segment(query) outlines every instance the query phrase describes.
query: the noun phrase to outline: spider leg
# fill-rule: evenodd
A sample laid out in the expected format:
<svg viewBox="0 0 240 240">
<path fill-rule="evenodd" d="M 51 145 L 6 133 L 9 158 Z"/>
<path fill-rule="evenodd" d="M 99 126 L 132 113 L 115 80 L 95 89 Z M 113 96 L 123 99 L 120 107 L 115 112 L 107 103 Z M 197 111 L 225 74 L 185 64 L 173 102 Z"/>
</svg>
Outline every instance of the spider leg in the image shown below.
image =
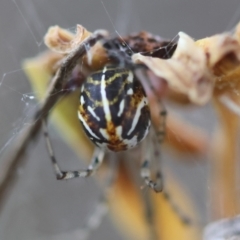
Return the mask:
<svg viewBox="0 0 240 240">
<path fill-rule="evenodd" d="M 179 218 L 181 222 L 187 225 L 192 225 L 193 222 L 192 219 L 183 212 L 172 198 L 171 194 L 168 191 L 164 186 L 164 179 L 162 175 L 160 170 L 156 173 L 161 175 L 161 178 L 158 180 L 161 180 L 162 193 L 164 197 L 170 205 L 172 209 Z M 161 160 L 159 145 L 159 135 L 156 134 L 152 136 L 152 145 L 154 150 L 151 152 L 155 155 L 153 156 L 151 156 L 155 159 L 155 163 L 159 165 L 159 161 Z"/>
<path fill-rule="evenodd" d="M 159 123 L 156 129 L 155 128 L 157 139 L 157 141 L 161 144 L 164 140 L 165 137 L 166 121 L 167 112 L 164 105 L 163 105 L 162 101 L 158 100 L 159 112 L 159 114 L 160 118 Z"/>
<path fill-rule="evenodd" d="M 159 119 L 158 117 L 159 124 L 155 127 L 155 131 L 157 138 L 157 142 L 162 143 L 164 139 L 165 134 L 165 130 L 166 114 L 167 114 L 166 110 L 164 106 L 160 100 L 156 95 L 152 86 L 146 74 L 146 68 L 141 66 L 136 69 L 135 70 L 134 72 L 137 78 L 142 84 L 144 88 L 147 93 L 153 93 L 151 94 L 155 96 L 155 101 L 157 98 L 157 106 L 159 109 Z M 163 182 L 162 175 L 160 169 L 156 171 L 156 179 L 154 182 L 151 178 L 151 174 L 150 163 L 152 159 L 152 152 L 156 152 L 151 143 L 151 134 L 149 134 L 148 137 L 149 139 L 144 143 L 146 143 L 145 147 L 146 147 L 145 151 L 146 155 L 144 160 L 143 160 L 140 173 L 141 177 L 145 180 L 145 184 L 156 192 L 161 192 L 163 189 Z"/>
<path fill-rule="evenodd" d="M 81 177 L 87 177 L 93 174 L 101 165 L 102 164 L 105 153 L 106 152 L 102 149 L 96 147 L 93 154 L 90 165 L 85 170 L 69 171 L 62 171 L 59 166 L 56 160 L 53 150 L 49 135 L 48 134 L 47 124 L 45 119 L 41 121 L 43 121 L 43 127 L 44 135 L 47 147 L 49 154 L 55 173 L 58 180 L 69 179 Z"/>
<path fill-rule="evenodd" d="M 154 98 L 151 104 L 157 103 L 156 106 L 158 107 L 159 111 L 158 125 L 154 127 L 155 132 L 152 136 L 152 141 L 147 141 L 152 143 L 151 147 L 153 148 L 152 153 L 154 153 L 153 155 L 149 154 L 149 157 L 143 162 L 141 170 L 141 176 L 145 178 L 145 183 L 151 188 L 157 192 L 163 191 L 162 192 L 165 198 L 169 203 L 174 212 L 178 215 L 179 219 L 186 225 L 190 225 L 193 223 L 192 219 L 182 212 L 178 205 L 173 201 L 171 196 L 168 191 L 164 189 L 163 182 L 164 184 L 163 177 L 161 171 L 158 167 L 160 159 L 161 159 L 160 155 L 159 146 L 163 141 L 165 136 L 166 120 L 167 111 L 166 111 L 164 106 L 160 98 L 157 94 L 155 90 L 147 76 L 146 69 L 142 68 L 138 68 L 135 72 L 137 77 L 142 84 L 144 88 L 147 93 L 154 96 Z M 156 180 L 154 183 L 150 178 L 151 174 L 151 171 L 149 167 L 150 159 L 154 158 L 157 165 Z M 151 152 L 150 147 L 146 149 Z"/>
<path fill-rule="evenodd" d="M 145 158 L 142 164 L 140 172 L 141 177 L 145 180 L 145 184 L 156 192 L 162 192 L 163 190 L 164 185 L 162 173 L 160 168 L 159 167 L 160 152 L 157 145 L 155 140 L 154 135 L 151 131 L 146 142 L 145 140 Z M 154 182 L 151 178 L 151 173 L 152 171 L 150 167 L 152 160 L 154 160 L 155 168 L 156 170 L 157 168 L 156 175 L 156 179 Z"/>
<path fill-rule="evenodd" d="M 158 166 L 161 159 L 160 147 L 159 147 L 162 143 L 164 139 L 165 135 L 166 121 L 166 115 L 167 113 L 163 104 L 159 99 L 157 99 L 159 108 L 159 116 L 160 118 L 158 127 L 154 129 L 156 133 L 152 135 L 152 142 L 154 150 L 152 151 L 154 155 L 155 156 L 153 156 Z M 177 215 L 183 224 L 189 225 L 193 223 L 192 219 L 183 212 L 179 207 L 172 199 L 171 195 L 168 191 L 168 190 L 164 188 L 164 181 L 163 176 L 160 170 L 158 170 L 157 175 L 159 175 L 158 180 L 161 181 L 162 192 L 164 197 L 168 202 L 170 205 L 172 209 Z"/>
<path fill-rule="evenodd" d="M 164 186 L 164 180 L 160 170 L 160 168 L 157 173 L 158 175 L 159 173 L 161 177 L 160 177 L 159 181 L 161 180 L 162 193 L 164 197 L 168 202 L 170 205 L 172 209 L 179 218 L 181 222 L 187 225 L 192 225 L 193 221 L 190 217 L 185 214 L 173 200 L 171 195 L 168 191 Z M 161 160 L 161 155 L 159 146 L 160 140 L 164 140 L 161 138 L 159 138 L 159 136 L 156 132 L 156 134 L 153 133 L 152 135 L 152 139 L 151 140 L 153 149 L 152 154 L 153 154 L 152 158 L 154 159 L 156 164 L 159 165 L 159 161 Z M 160 116 L 162 116 L 161 113 Z M 159 135 L 161 136 L 163 135 Z M 156 128 L 155 130 L 156 131 Z"/>
<path fill-rule="evenodd" d="M 141 170 L 141 177 L 145 180 L 145 184 L 156 192 L 162 192 L 163 188 L 163 184 L 161 172 L 160 171 L 156 173 L 156 181 L 154 181 L 150 178 L 151 172 L 150 168 L 149 167 L 149 159 L 147 159 L 142 163 Z"/>
<path fill-rule="evenodd" d="M 158 100 L 159 114 L 160 118 L 159 119 L 159 123 L 154 133 L 150 132 L 148 138 L 149 138 L 146 142 L 149 144 L 146 148 L 146 152 L 150 152 L 147 155 L 146 159 L 143 161 L 141 169 L 141 177 L 145 179 L 145 182 L 147 186 L 148 186 L 156 192 L 162 192 L 163 190 L 163 178 L 162 173 L 159 167 L 158 168 L 158 164 L 160 157 L 160 152 L 157 145 L 156 146 L 156 142 L 160 144 L 163 142 L 165 135 L 166 119 L 166 115 L 167 113 L 164 106 L 161 101 Z M 155 182 L 150 178 L 151 174 L 150 164 L 151 160 L 151 159 L 155 159 L 156 169 L 157 169 L 156 174 L 156 178 Z"/>
</svg>

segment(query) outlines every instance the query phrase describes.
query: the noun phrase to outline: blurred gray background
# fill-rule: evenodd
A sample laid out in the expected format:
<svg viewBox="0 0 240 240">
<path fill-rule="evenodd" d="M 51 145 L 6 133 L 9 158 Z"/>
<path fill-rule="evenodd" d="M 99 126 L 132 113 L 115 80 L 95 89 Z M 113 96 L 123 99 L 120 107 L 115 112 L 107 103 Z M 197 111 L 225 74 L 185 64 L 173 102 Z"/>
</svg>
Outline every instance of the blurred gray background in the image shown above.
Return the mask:
<svg viewBox="0 0 240 240">
<path fill-rule="evenodd" d="M 240 0 L 128 0 L 2 0 L 0 4 L 0 151 L 1 157 L 6 148 L 11 147 L 11 140 L 26 122 L 27 111 L 36 104 L 34 100 L 28 98 L 32 93 L 26 78 L 21 69 L 21 59 L 34 56 L 46 48 L 41 40 L 50 25 L 59 25 L 65 28 L 73 29 L 77 23 L 81 24 L 91 31 L 101 28 L 109 30 L 114 35 L 116 31 L 123 34 L 145 30 L 171 39 L 175 37 L 179 31 L 183 31 L 195 38 L 200 38 L 224 31 L 231 30 L 240 18 Z M 6 206 L 0 217 L 0 240 L 39 240 L 68 239 L 75 240 L 74 232 L 83 226 L 84 222 L 97 200 L 100 193 L 95 184 L 93 179 L 85 179 L 59 182 L 55 180 L 43 140 L 41 138 L 28 154 L 28 159 L 26 165 L 18 171 L 18 180 L 8 199 Z M 194 198 L 198 200 L 199 209 L 204 209 L 207 216 L 206 185 L 207 167 L 196 160 L 192 165 L 176 163 L 175 168 L 180 176 L 185 175 L 183 181 L 188 183 Z M 71 169 L 83 167 L 83 165 L 52 129 L 51 136 L 54 142 L 55 151 L 61 158 L 62 169 Z M 214 123 L 214 114 L 208 106 L 196 112 L 191 109 L 185 110 L 184 116 L 198 125 L 208 129 L 213 129 Z M 92 235 L 91 240 L 112 239 L 123 239 L 106 218 L 100 228 Z"/>
</svg>

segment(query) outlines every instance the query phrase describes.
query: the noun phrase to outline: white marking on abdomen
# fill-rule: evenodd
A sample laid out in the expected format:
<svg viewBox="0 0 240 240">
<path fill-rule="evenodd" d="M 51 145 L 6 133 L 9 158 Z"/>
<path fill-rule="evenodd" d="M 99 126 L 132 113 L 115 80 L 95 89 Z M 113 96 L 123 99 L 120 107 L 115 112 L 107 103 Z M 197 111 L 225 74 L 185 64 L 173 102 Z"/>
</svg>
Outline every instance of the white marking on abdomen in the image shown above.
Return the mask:
<svg viewBox="0 0 240 240">
<path fill-rule="evenodd" d="M 136 146 L 138 144 L 137 137 L 136 135 L 134 136 L 130 139 L 124 139 L 123 142 L 125 144 L 129 147 L 127 148 L 132 148 Z"/>
<path fill-rule="evenodd" d="M 104 67 L 103 71 L 101 72 L 105 73 L 107 71 L 107 67 Z"/>
<path fill-rule="evenodd" d="M 89 133 L 90 135 L 97 139 L 101 139 L 96 135 L 95 135 L 89 127 L 88 125 L 85 121 L 80 112 L 78 110 L 78 117 L 83 124 L 86 129 Z"/>
<path fill-rule="evenodd" d="M 130 71 L 129 71 L 127 79 L 129 82 L 133 82 L 133 73 Z"/>
<path fill-rule="evenodd" d="M 91 106 L 88 106 L 87 108 L 90 113 L 91 113 L 93 117 L 97 119 L 99 122 L 100 120 L 100 119 L 96 114 Z"/>
<path fill-rule="evenodd" d="M 83 105 L 85 102 L 84 98 L 85 97 L 81 96 L 80 101 L 81 104 Z"/>
<path fill-rule="evenodd" d="M 120 140 L 122 139 L 122 126 L 118 126 L 117 128 L 116 126 L 116 133 Z"/>
<path fill-rule="evenodd" d="M 132 131 L 133 131 L 136 126 L 138 121 L 141 114 L 141 110 L 145 105 L 145 103 L 144 103 L 146 99 L 144 98 L 142 98 L 141 102 L 138 104 L 137 109 L 137 110 L 133 119 L 131 128 L 128 132 L 127 135 L 130 135 Z"/>
<path fill-rule="evenodd" d="M 120 117 L 122 113 L 123 113 L 125 100 L 124 99 L 120 102 L 119 109 L 117 116 Z"/>
<path fill-rule="evenodd" d="M 107 129 L 100 128 L 99 131 L 105 139 L 109 140 L 109 136 L 106 130 Z"/>
<path fill-rule="evenodd" d="M 84 85 L 82 85 L 81 90 L 82 93 L 84 90 Z"/>
<path fill-rule="evenodd" d="M 103 74 L 101 80 L 101 92 L 103 107 L 105 115 L 106 120 L 109 121 L 111 120 L 111 115 L 110 111 L 109 104 L 108 100 L 106 96 L 106 87 L 105 78 L 105 74 Z M 103 73 L 105 73 L 107 69 L 106 66 L 103 70 Z"/>
<path fill-rule="evenodd" d="M 128 89 L 127 93 L 128 95 L 132 95 L 133 93 L 133 91 L 131 87 L 130 89 Z"/>
</svg>

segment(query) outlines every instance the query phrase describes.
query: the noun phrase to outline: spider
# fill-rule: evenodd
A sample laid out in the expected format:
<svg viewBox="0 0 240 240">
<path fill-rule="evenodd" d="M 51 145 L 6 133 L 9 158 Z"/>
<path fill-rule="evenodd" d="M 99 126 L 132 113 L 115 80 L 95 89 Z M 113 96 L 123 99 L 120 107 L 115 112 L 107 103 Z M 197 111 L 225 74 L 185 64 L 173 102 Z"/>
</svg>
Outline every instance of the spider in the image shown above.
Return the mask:
<svg viewBox="0 0 240 240">
<path fill-rule="evenodd" d="M 170 56 L 163 54 L 167 52 L 171 56 L 176 47 L 176 44 L 169 44 L 169 42 L 161 41 L 153 36 L 145 32 L 132 35 L 125 39 L 113 38 L 106 38 L 101 40 L 103 48 L 106 49 L 109 59 L 109 63 L 99 70 L 91 73 L 86 79 L 81 86 L 80 101 L 77 115 L 87 136 L 96 145 L 90 164 L 86 170 L 72 171 L 62 171 L 59 166 L 53 153 L 46 126 L 44 133 L 52 163 L 58 180 L 69 179 L 80 177 L 87 177 L 93 174 L 100 166 L 103 161 L 106 150 L 114 151 L 115 152 L 128 150 L 136 146 L 145 139 L 150 130 L 151 121 L 150 110 L 146 94 L 141 82 L 145 80 L 145 83 L 150 84 L 146 74 L 147 68 L 140 64 L 136 64 L 131 61 L 131 55 L 136 52 L 141 52 L 146 55 L 165 58 Z M 147 185 L 156 192 L 162 191 L 162 183 L 160 170 L 156 173 L 156 181 L 151 180 L 150 159 L 147 158 L 143 160 L 141 168 L 141 176 Z M 159 100 L 159 114 L 161 118 L 161 123 L 156 132 L 159 142 L 163 141 L 165 130 L 165 123 L 166 111 L 162 103 Z M 168 43 L 168 47 L 164 52 L 162 46 L 167 46 Z M 91 43 L 87 42 L 85 46 Z"/>
<path fill-rule="evenodd" d="M 151 178 L 151 150 L 158 156 L 159 152 L 156 142 L 149 146 L 152 137 L 162 144 L 165 133 L 165 121 L 167 112 L 159 97 L 155 93 L 147 74 L 148 68 L 141 64 L 134 63 L 131 58 L 132 54 L 140 52 L 144 55 L 165 58 L 170 58 L 176 48 L 176 44 L 161 40 L 145 32 L 141 32 L 122 39 L 118 38 L 110 38 L 103 35 L 99 41 L 93 38 L 88 39 L 80 46 L 81 52 L 78 58 L 88 57 L 87 52 L 89 47 L 93 47 L 96 42 L 100 42 L 107 54 L 108 60 L 99 70 L 93 71 L 87 76 L 81 73 L 70 70 L 70 78 L 73 83 L 79 82 L 78 76 L 81 82 L 80 87 L 79 105 L 77 113 L 80 123 L 89 139 L 94 143 L 95 149 L 90 164 L 86 169 L 74 171 L 62 171 L 59 166 L 55 157 L 48 133 L 46 120 L 43 121 L 45 139 L 50 157 L 57 179 L 62 180 L 90 176 L 96 172 L 102 164 L 106 152 L 111 151 L 113 152 L 126 151 L 139 145 L 147 136 L 151 139 L 148 143 L 145 156 L 143 156 L 140 171 L 140 175 L 148 187 L 156 192 L 163 192 L 163 181 L 160 169 L 156 171 L 156 180 Z M 146 86 L 154 94 L 158 102 L 159 112 L 159 126 L 154 128 L 154 131 L 150 130 L 151 122 L 151 114 L 147 96 L 145 90 Z M 175 205 L 172 204 L 173 209 L 178 213 L 183 222 L 188 223 L 188 218 L 182 215 Z M 169 196 L 165 191 L 165 196 L 169 201 Z M 95 228 L 88 224 L 87 229 Z M 149 133 L 150 131 L 154 132 L 155 136 Z"/>
</svg>

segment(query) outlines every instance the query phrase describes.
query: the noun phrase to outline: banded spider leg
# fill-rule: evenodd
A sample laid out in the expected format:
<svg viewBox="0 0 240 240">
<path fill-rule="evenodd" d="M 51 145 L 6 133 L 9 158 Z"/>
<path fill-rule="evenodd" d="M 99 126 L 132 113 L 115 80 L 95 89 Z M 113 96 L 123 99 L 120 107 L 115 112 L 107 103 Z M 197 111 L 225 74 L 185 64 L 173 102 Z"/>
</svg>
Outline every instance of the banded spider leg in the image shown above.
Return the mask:
<svg viewBox="0 0 240 240">
<path fill-rule="evenodd" d="M 168 191 L 164 187 L 164 183 L 162 174 L 159 166 L 161 158 L 160 148 L 160 144 L 163 142 L 165 134 L 166 122 L 166 117 L 167 113 L 163 104 L 161 100 L 161 95 L 160 98 L 157 94 L 148 77 L 145 69 L 140 68 L 134 71 L 137 77 L 142 84 L 149 97 L 150 94 L 152 101 L 151 105 L 155 105 L 159 110 L 158 119 L 157 118 L 158 124 L 155 124 L 154 129 L 155 134 L 148 134 L 152 139 L 152 146 L 151 152 L 148 155 L 142 165 L 141 173 L 141 177 L 143 177 L 145 181 L 145 184 L 157 192 L 162 192 L 165 198 L 169 203 L 174 212 L 179 216 L 179 218 L 184 224 L 189 225 L 193 222 L 186 214 L 185 215 L 172 199 Z M 156 181 L 151 180 L 151 172 L 150 165 L 151 159 L 154 159 L 155 165 L 157 170 L 156 175 Z M 148 149 L 150 149 L 150 145 Z"/>
<path fill-rule="evenodd" d="M 70 171 L 62 171 L 59 166 L 55 157 L 50 139 L 48 132 L 46 120 L 44 118 L 43 123 L 43 127 L 44 135 L 52 165 L 53 165 L 54 171 L 58 180 L 63 180 L 81 177 L 87 177 L 92 175 L 101 165 L 103 161 L 105 153 L 104 149 L 101 149 L 96 147 L 93 154 L 90 165 L 84 170 Z"/>
</svg>

